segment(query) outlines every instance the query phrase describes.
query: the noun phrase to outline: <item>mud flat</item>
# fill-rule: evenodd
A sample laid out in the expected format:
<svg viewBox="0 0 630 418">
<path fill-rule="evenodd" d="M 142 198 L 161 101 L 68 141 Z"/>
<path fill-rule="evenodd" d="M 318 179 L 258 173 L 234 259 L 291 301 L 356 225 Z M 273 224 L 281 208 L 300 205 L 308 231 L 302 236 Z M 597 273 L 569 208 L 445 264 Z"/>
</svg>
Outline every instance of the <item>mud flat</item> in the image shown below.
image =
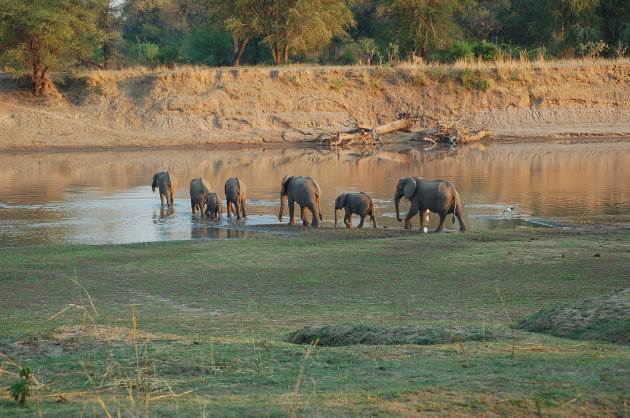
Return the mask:
<svg viewBox="0 0 630 418">
<path fill-rule="evenodd" d="M 514 63 L 462 66 L 334 67 L 230 68 L 206 69 L 181 68 L 169 71 L 130 70 L 86 73 L 80 76 L 56 75 L 55 80 L 59 93 L 45 98 L 35 98 L 8 74 L 0 74 L 0 150 L 152 147 L 309 141 L 322 131 L 343 130 L 352 119 L 337 103 L 345 103 L 367 126 L 381 124 L 394 120 L 401 114 L 418 116 L 411 130 L 419 130 L 436 125 L 436 121 L 460 121 L 472 127 L 485 127 L 497 137 L 517 137 L 521 138 L 584 135 L 609 136 L 630 135 L 630 63 L 616 62 L 586 63 L 544 62 L 522 64 Z M 463 70 L 470 71 L 478 80 L 487 81 L 484 91 L 466 86 L 461 75 Z"/>
</svg>

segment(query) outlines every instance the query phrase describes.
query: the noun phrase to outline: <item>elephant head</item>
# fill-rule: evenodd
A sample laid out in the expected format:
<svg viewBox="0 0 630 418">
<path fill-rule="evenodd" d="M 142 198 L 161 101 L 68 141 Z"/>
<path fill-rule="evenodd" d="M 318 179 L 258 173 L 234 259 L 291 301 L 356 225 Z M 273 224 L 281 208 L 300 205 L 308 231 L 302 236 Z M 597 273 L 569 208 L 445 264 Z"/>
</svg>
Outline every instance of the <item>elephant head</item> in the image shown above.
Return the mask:
<svg viewBox="0 0 630 418">
<path fill-rule="evenodd" d="M 400 200 L 403 196 L 410 200 L 416 192 L 417 184 L 416 180 L 413 178 L 401 178 L 398 182 L 394 199 L 395 201 L 396 216 L 399 223 L 401 220 L 399 208 L 399 204 Z"/>
<path fill-rule="evenodd" d="M 338 210 L 343 209 L 346 204 L 347 199 L 347 195 L 345 193 L 338 196 L 335 201 L 335 227 L 337 227 L 338 217 Z"/>
<path fill-rule="evenodd" d="M 283 213 L 283 211 L 287 197 L 288 193 L 288 187 L 290 183 L 293 178 L 293 176 L 289 177 L 288 175 L 285 175 L 281 183 L 281 202 L 279 214 L 279 221 L 282 221 Z"/>
</svg>

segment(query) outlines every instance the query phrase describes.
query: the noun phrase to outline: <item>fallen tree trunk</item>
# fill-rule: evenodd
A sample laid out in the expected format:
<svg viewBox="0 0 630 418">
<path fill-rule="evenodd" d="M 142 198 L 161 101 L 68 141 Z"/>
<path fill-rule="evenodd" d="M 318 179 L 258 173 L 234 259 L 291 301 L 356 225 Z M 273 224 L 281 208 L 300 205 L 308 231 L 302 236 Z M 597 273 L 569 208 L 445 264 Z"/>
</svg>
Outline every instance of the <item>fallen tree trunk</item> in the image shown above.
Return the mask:
<svg viewBox="0 0 630 418">
<path fill-rule="evenodd" d="M 325 132 L 318 135 L 316 139 L 320 145 L 334 147 L 359 143 L 366 145 L 383 144 L 379 136 L 387 133 L 404 130 L 408 130 L 415 118 L 412 118 L 405 115 L 394 121 L 378 126 L 370 127 L 360 122 L 359 118 L 351 111 L 347 105 L 333 99 L 325 98 L 319 98 L 309 95 L 310 98 L 319 101 L 331 101 L 343 108 L 354 121 L 355 128 L 344 131 L 338 131 L 335 133 Z"/>
<path fill-rule="evenodd" d="M 489 132 L 483 128 L 477 131 L 471 131 L 455 123 L 450 125 L 438 124 L 438 128 L 426 129 L 418 132 L 410 139 L 414 141 L 425 141 L 430 142 L 435 145 L 442 144 L 452 145 L 459 144 L 465 144 L 478 141 L 489 135 Z"/>
</svg>

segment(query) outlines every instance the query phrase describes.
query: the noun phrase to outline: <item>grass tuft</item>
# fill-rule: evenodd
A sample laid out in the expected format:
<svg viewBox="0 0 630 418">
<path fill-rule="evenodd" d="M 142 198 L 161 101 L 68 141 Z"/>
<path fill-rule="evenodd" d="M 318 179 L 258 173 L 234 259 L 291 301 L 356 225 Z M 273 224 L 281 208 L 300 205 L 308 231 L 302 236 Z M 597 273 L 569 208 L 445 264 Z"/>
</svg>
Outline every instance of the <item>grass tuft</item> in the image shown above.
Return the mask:
<svg viewBox="0 0 630 418">
<path fill-rule="evenodd" d="M 630 344 L 630 288 L 626 288 L 603 295 L 585 299 L 544 310 L 520 321 L 516 328 L 528 331 L 545 333 L 561 337 L 585 340 L 601 340 L 619 344 Z"/>
<path fill-rule="evenodd" d="M 448 329 L 440 327 L 422 328 L 411 326 L 381 326 L 358 324 L 330 324 L 318 326 L 308 326 L 291 333 L 286 337 L 286 341 L 297 344 L 311 344 L 318 339 L 321 346 L 376 345 L 396 345 L 409 344 L 422 345 L 445 344 L 461 341 L 480 341 L 494 338 L 492 334 L 476 329 Z"/>
</svg>

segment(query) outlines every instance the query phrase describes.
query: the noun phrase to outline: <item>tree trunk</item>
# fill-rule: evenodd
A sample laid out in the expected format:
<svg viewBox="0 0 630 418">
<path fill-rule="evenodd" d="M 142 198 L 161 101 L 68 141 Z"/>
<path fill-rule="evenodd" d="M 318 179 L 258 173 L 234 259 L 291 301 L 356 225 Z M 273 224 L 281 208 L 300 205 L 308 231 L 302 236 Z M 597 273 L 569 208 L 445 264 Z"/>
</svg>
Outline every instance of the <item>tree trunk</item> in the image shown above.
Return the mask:
<svg viewBox="0 0 630 418">
<path fill-rule="evenodd" d="M 288 64 L 288 54 L 289 48 L 288 44 L 284 46 L 284 63 L 287 64 Z"/>
<path fill-rule="evenodd" d="M 240 59 L 242 54 L 249 39 L 247 38 L 246 38 L 241 41 L 240 41 L 235 37 L 233 35 L 233 45 L 232 64 L 233 66 L 238 67 L 240 63 Z"/>
</svg>

